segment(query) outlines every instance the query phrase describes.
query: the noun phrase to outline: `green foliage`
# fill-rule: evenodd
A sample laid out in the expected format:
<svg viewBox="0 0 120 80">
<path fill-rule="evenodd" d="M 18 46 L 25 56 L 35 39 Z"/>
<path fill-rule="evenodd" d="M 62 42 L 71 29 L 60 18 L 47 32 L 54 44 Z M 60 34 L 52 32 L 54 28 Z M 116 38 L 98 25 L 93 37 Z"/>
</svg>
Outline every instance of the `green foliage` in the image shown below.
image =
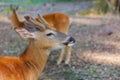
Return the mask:
<svg viewBox="0 0 120 80">
<path fill-rule="evenodd" d="M 10 9 L 8 8 L 4 8 L 3 12 L 8 13 L 10 12 Z"/>
<path fill-rule="evenodd" d="M 19 7 L 19 10 L 24 11 L 26 11 L 28 9 L 24 7 Z"/>
<path fill-rule="evenodd" d="M 7 8 L 4 8 L 3 12 L 8 13 L 10 12 L 10 10 L 7 6 Z M 27 9 L 28 8 L 19 7 L 19 10 L 22 11 L 26 11 Z"/>
<path fill-rule="evenodd" d="M 25 0 L 0 0 L 0 3 L 4 3 L 11 4 L 30 4 L 30 1 L 28 0 L 23 1 Z"/>
<path fill-rule="evenodd" d="M 42 3 L 49 2 L 65 2 L 74 1 L 72 0 L 30 0 L 31 3 L 34 4 Z"/>
<path fill-rule="evenodd" d="M 91 10 L 89 9 L 86 10 L 78 12 L 78 14 L 83 15 L 87 15 L 91 13 Z"/>
<path fill-rule="evenodd" d="M 72 70 L 68 70 L 70 71 L 65 71 L 61 72 L 64 74 L 60 74 L 63 76 L 65 76 L 63 77 L 67 80 L 76 80 L 76 73 Z"/>
<path fill-rule="evenodd" d="M 78 12 L 78 14 L 83 15 L 88 15 L 92 13 L 93 14 L 104 14 L 108 12 L 109 11 L 109 7 L 107 3 L 106 4 L 105 0 L 97 0 L 95 1 L 96 5 L 95 6 L 89 9 L 82 11 Z"/>
<path fill-rule="evenodd" d="M 13 4 L 36 4 L 48 2 L 69 2 L 74 0 L 0 0 L 0 3 L 4 3 Z"/>
<path fill-rule="evenodd" d="M 96 0 L 96 7 L 95 8 L 98 13 L 99 14 L 103 14 L 108 12 L 109 8 L 106 2 L 104 1 L 106 0 Z"/>
<path fill-rule="evenodd" d="M 104 1 L 106 0 L 96 0 L 96 6 L 95 6 L 90 9 L 79 12 L 78 14 L 83 15 L 87 15 L 91 13 L 96 14 L 103 14 L 107 13 L 109 9 L 108 4 Z"/>
</svg>

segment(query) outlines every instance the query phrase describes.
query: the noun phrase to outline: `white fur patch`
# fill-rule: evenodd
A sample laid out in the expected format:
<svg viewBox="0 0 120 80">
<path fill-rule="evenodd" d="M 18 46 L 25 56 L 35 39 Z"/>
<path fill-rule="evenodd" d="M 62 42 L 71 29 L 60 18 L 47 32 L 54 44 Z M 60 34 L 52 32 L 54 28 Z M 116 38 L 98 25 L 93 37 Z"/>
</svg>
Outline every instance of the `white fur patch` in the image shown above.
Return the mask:
<svg viewBox="0 0 120 80">
<path fill-rule="evenodd" d="M 69 46 L 73 46 L 75 44 L 72 40 L 68 45 Z"/>
<path fill-rule="evenodd" d="M 75 44 L 73 43 L 69 43 L 68 46 L 73 46 Z"/>
<path fill-rule="evenodd" d="M 51 51 L 52 50 L 48 50 L 46 54 L 49 56 Z"/>
<path fill-rule="evenodd" d="M 25 39 L 30 38 L 35 38 L 35 36 L 36 38 L 35 33 L 31 33 L 25 29 L 24 28 L 22 29 L 16 29 L 16 33 L 17 31 L 21 37 Z"/>
<path fill-rule="evenodd" d="M 51 30 L 47 30 L 46 33 L 46 34 L 51 33 L 56 34 L 56 32 Z"/>
<path fill-rule="evenodd" d="M 62 42 L 67 42 L 68 41 L 70 37 L 69 36 Z"/>
<path fill-rule="evenodd" d="M 70 23 L 70 25 L 73 21 L 74 20 L 70 17 L 69 19 Z"/>
</svg>

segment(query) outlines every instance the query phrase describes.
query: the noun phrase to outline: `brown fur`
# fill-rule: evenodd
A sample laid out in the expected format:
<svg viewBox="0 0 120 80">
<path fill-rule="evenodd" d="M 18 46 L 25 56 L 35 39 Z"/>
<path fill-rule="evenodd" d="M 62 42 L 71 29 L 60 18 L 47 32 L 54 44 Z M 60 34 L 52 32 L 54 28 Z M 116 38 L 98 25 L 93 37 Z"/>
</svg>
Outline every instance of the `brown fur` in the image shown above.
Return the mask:
<svg viewBox="0 0 120 80">
<path fill-rule="evenodd" d="M 60 13 L 53 13 L 49 14 L 43 15 L 43 17 L 49 24 L 50 26 L 51 24 L 51 28 L 52 27 L 58 31 L 59 31 L 66 34 L 69 28 L 69 18 L 66 14 Z M 38 21 L 39 21 L 38 18 L 34 18 Z"/>
<path fill-rule="evenodd" d="M 20 22 L 18 18 L 15 10 L 13 10 L 10 14 L 9 18 L 10 18 L 12 25 L 14 28 L 21 27 L 25 26 L 24 25 L 22 21 L 21 20 Z"/>
<path fill-rule="evenodd" d="M 45 65 L 48 57 L 46 53 L 47 52 L 47 48 L 46 50 L 40 46 L 42 45 L 40 44 L 39 44 L 36 42 L 32 43 L 31 43 L 23 54 L 18 57 L 0 57 L 0 80 L 37 80 Z"/>
</svg>

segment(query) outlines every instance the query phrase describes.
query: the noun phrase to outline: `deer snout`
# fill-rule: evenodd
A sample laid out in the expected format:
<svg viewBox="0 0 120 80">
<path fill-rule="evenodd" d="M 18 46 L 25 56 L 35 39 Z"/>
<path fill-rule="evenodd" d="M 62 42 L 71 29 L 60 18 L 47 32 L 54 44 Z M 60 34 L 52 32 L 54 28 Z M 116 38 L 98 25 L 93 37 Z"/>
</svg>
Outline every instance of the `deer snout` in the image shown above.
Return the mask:
<svg viewBox="0 0 120 80">
<path fill-rule="evenodd" d="M 73 46 L 75 43 L 75 39 L 71 37 L 66 37 L 68 38 L 64 41 L 64 45 L 69 46 Z"/>
</svg>

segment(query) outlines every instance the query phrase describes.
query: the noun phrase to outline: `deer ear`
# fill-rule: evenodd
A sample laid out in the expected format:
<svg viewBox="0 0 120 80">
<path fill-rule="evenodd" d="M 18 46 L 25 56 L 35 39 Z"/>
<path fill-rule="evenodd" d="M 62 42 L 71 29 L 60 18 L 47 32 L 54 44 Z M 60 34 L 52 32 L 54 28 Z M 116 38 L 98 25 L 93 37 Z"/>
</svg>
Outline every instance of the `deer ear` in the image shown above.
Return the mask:
<svg viewBox="0 0 120 80">
<path fill-rule="evenodd" d="M 18 28 L 14 30 L 22 37 L 22 38 L 26 40 L 31 39 L 35 39 L 35 34 L 26 30 L 25 28 Z"/>
</svg>

